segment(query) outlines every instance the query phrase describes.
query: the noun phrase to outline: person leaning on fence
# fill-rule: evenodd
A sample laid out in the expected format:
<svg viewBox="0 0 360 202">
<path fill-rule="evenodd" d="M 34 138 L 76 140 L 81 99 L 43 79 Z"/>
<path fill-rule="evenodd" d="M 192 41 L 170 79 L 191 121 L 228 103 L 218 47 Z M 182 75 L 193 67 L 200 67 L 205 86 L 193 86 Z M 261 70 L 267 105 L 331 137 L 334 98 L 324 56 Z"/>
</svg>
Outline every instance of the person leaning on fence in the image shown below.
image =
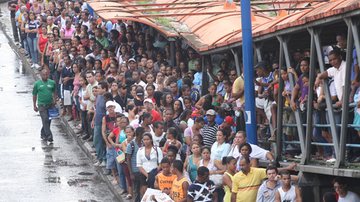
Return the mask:
<svg viewBox="0 0 360 202">
<path fill-rule="evenodd" d="M 33 95 L 33 107 L 35 112 L 39 111 L 42 122 L 41 137 L 41 139 L 45 141 L 49 141 L 51 144 L 53 141 L 53 136 L 50 128 L 51 120 L 49 120 L 48 109 L 49 109 L 54 106 L 56 98 L 55 89 L 55 83 L 53 80 L 49 79 L 49 70 L 44 68 L 41 72 L 41 79 L 35 82 L 32 93 Z"/>
</svg>

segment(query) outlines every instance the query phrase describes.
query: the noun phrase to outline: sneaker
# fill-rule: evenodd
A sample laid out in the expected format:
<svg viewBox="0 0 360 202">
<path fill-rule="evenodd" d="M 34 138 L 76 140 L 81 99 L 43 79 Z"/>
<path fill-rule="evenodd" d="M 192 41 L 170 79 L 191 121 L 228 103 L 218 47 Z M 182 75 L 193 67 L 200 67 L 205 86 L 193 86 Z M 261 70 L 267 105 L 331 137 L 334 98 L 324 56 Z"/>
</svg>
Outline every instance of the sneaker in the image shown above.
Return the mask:
<svg viewBox="0 0 360 202">
<path fill-rule="evenodd" d="M 106 166 L 106 162 L 104 161 L 102 161 L 100 165 L 101 167 L 105 167 Z"/>
<path fill-rule="evenodd" d="M 92 165 L 96 166 L 100 166 L 102 164 L 100 163 L 102 162 L 98 161 Z"/>
<path fill-rule="evenodd" d="M 301 159 L 302 158 L 302 154 L 298 155 L 293 156 L 297 159 Z"/>
<path fill-rule="evenodd" d="M 49 144 L 53 144 L 53 139 L 48 139 L 47 142 L 48 140 Z"/>
<path fill-rule="evenodd" d="M 86 140 L 90 138 L 90 135 L 87 134 L 81 138 L 84 140 Z"/>
<path fill-rule="evenodd" d="M 37 64 L 35 64 L 34 67 L 38 70 L 40 70 L 41 66 Z"/>
<path fill-rule="evenodd" d="M 32 63 L 31 68 L 35 68 L 35 64 L 33 64 Z"/>
<path fill-rule="evenodd" d="M 326 163 L 335 163 L 336 161 L 336 159 L 335 158 L 331 158 L 327 160 L 326 159 Z"/>
</svg>

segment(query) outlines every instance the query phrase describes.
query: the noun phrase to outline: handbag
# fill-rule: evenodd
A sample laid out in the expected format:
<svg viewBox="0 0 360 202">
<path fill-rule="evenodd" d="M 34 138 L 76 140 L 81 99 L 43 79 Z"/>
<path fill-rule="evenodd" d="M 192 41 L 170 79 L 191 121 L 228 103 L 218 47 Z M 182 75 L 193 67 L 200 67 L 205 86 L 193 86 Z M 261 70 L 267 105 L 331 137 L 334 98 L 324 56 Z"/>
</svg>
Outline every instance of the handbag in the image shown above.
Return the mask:
<svg viewBox="0 0 360 202">
<path fill-rule="evenodd" d="M 121 164 L 122 163 L 125 161 L 125 153 L 123 152 L 121 152 L 116 158 L 117 163 Z"/>
<path fill-rule="evenodd" d="M 54 106 L 54 107 L 49 108 L 48 110 L 48 114 L 49 120 L 56 119 L 54 118 L 59 118 L 60 116 L 59 109 Z"/>
</svg>

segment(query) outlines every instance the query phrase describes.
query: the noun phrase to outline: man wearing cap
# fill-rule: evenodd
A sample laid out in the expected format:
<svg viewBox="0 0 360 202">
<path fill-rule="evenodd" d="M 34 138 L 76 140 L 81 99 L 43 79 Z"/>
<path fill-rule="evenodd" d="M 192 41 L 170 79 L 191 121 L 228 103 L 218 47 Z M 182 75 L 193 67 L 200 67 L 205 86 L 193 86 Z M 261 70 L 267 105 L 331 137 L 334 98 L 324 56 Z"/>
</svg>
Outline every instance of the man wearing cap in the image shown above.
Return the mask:
<svg viewBox="0 0 360 202">
<path fill-rule="evenodd" d="M 227 116 L 224 118 L 224 122 L 220 125 L 219 129 L 220 127 L 224 132 L 224 134 L 230 134 L 230 136 L 226 138 L 228 139 L 228 140 L 233 138 L 235 136 L 236 128 L 234 127 L 235 125 L 234 120 L 231 116 Z"/>
<path fill-rule="evenodd" d="M 145 109 L 149 114 L 150 112 L 153 118 L 152 121 L 154 123 L 158 121 L 162 121 L 162 118 L 159 112 L 154 109 L 154 104 L 152 100 L 153 99 L 148 98 L 143 101 L 143 102 Z"/>
<path fill-rule="evenodd" d="M 49 120 L 48 113 L 48 109 L 53 106 L 56 99 L 55 98 L 55 83 L 53 80 L 49 79 L 49 70 L 45 68 L 41 71 L 41 79 L 35 82 L 32 93 L 33 95 L 33 107 L 35 112 L 39 111 L 42 122 L 41 137 L 42 140 L 48 141 L 51 143 L 53 142 L 53 138 L 52 133 L 50 129 L 51 120 Z"/>
<path fill-rule="evenodd" d="M 211 147 L 216 140 L 216 134 L 218 130 L 219 126 L 215 123 L 216 112 L 214 111 L 216 110 L 210 109 L 206 112 L 206 117 L 208 122 L 204 127 L 202 131 L 203 142 L 205 146 L 207 146 Z"/>
<path fill-rule="evenodd" d="M 130 58 L 128 61 L 128 69 L 125 73 L 125 78 L 127 79 L 131 79 L 132 77 L 132 72 L 136 71 L 138 69 L 137 67 L 137 63 L 135 59 L 134 58 Z"/>
<path fill-rule="evenodd" d="M 140 107 L 144 106 L 144 91 L 141 87 L 137 87 L 136 92 L 136 97 L 134 97 L 134 102 L 135 106 Z"/>
</svg>

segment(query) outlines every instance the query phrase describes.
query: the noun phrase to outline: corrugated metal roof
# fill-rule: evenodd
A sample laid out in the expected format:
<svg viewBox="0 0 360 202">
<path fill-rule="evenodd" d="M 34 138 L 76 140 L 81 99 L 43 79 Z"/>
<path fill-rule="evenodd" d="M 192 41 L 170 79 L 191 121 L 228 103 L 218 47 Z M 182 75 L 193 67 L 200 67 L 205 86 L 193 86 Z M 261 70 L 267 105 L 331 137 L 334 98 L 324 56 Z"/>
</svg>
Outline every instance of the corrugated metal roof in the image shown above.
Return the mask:
<svg viewBox="0 0 360 202">
<path fill-rule="evenodd" d="M 197 52 L 204 52 L 231 44 L 240 43 L 242 39 L 240 6 L 236 6 L 231 8 L 224 8 L 224 3 L 222 2 L 207 0 L 194 1 L 190 0 L 156 0 L 151 2 L 127 1 L 115 2 L 101 1 L 89 3 L 90 5 L 99 16 L 107 20 L 114 19 L 119 19 L 135 21 L 148 25 L 156 29 L 164 35 L 168 37 L 181 37 L 187 41 Z M 263 13 L 259 12 L 259 8 L 254 6 L 253 9 L 258 11 L 252 13 L 253 37 L 261 36 L 281 30 L 301 25 L 331 16 L 351 11 L 360 8 L 360 0 L 333 0 L 328 2 L 314 3 L 307 10 L 294 11 L 290 14 L 283 13 L 281 17 L 271 17 Z M 291 5 L 291 8 L 307 6 L 310 4 L 301 2 L 303 3 Z M 284 8 L 283 5 L 278 7 Z"/>
</svg>

